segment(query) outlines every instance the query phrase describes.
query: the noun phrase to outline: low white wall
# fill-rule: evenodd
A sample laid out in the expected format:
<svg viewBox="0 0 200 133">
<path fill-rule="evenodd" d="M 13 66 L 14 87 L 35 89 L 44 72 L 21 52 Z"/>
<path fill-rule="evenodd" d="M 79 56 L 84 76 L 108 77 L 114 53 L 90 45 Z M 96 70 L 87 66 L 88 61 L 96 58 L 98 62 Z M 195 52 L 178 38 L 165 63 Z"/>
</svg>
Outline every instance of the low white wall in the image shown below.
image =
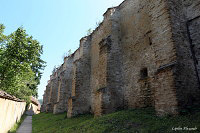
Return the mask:
<svg viewBox="0 0 200 133">
<path fill-rule="evenodd" d="M 15 123 L 19 121 L 25 110 L 26 104 L 26 102 L 22 102 L 18 100 L 8 100 L 11 98 L 8 98 L 0 97 L 0 133 L 6 133 L 12 128 Z"/>
<path fill-rule="evenodd" d="M 39 106 L 32 103 L 30 103 L 27 109 L 26 114 L 29 115 L 39 114 L 40 112 L 39 108 L 37 107 Z"/>
</svg>

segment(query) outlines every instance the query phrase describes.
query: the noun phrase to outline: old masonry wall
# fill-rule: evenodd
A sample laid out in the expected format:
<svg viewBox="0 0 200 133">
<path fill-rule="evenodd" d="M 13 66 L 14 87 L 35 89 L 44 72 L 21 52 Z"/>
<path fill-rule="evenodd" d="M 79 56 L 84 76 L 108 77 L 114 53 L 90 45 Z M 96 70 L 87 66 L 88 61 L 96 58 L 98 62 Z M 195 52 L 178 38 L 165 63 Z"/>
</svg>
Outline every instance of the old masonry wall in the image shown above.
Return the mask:
<svg viewBox="0 0 200 133">
<path fill-rule="evenodd" d="M 56 113 L 67 112 L 67 117 L 72 117 L 79 114 L 92 113 L 96 116 L 113 112 L 122 109 L 133 108 L 154 107 L 158 115 L 174 114 L 173 115 L 179 114 L 182 109 L 191 109 L 191 106 L 200 106 L 200 69 L 199 65 L 200 59 L 200 55 L 198 50 L 200 45 L 199 35 L 200 21 L 200 0 L 182 0 L 178 1 L 168 0 L 126 0 L 118 6 L 113 8 L 109 8 L 104 15 L 104 21 L 95 29 L 91 35 L 85 37 L 80 40 L 80 47 L 71 55 L 65 58 L 64 62 L 51 77 L 45 91 L 43 100 L 42 111 Z"/>
</svg>

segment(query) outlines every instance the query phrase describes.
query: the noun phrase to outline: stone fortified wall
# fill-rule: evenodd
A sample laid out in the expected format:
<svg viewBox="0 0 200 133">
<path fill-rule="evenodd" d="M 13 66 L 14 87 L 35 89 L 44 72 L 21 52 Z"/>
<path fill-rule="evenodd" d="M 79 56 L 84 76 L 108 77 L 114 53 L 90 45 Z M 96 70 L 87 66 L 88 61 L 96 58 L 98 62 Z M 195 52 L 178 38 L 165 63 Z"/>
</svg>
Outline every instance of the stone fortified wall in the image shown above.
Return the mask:
<svg viewBox="0 0 200 133">
<path fill-rule="evenodd" d="M 73 54 L 66 58 L 64 62 L 51 77 L 44 94 L 42 109 L 43 111 L 56 113 L 67 112 L 67 117 L 72 117 L 79 114 L 92 113 L 96 116 L 113 112 L 120 109 L 135 108 L 154 107 L 158 115 L 173 114 L 179 114 L 182 109 L 191 109 L 192 106 L 200 106 L 200 55 L 199 51 L 200 41 L 200 0 L 181 0 L 177 1 L 169 0 L 126 0 L 118 6 L 113 8 L 109 8 L 105 14 L 103 22 L 94 30 L 92 34 L 81 39 L 80 46 Z"/>
<path fill-rule="evenodd" d="M 19 121 L 25 110 L 26 104 L 26 102 L 20 100 L 8 94 L 3 91 L 0 91 L 0 133 L 6 133 L 13 127 L 15 123 Z"/>
</svg>

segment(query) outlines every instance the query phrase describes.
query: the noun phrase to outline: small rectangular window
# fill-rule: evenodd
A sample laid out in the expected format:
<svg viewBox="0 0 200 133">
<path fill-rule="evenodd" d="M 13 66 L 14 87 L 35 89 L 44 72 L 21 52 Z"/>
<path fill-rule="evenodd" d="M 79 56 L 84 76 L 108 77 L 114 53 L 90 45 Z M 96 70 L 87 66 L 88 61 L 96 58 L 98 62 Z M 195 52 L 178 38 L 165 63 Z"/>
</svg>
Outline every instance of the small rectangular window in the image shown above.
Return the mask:
<svg viewBox="0 0 200 133">
<path fill-rule="evenodd" d="M 148 72 L 147 68 L 144 68 L 140 71 L 140 75 L 142 79 L 149 77 L 148 76 Z"/>
<path fill-rule="evenodd" d="M 152 45 L 152 41 L 150 36 L 149 39 L 149 45 Z"/>
</svg>

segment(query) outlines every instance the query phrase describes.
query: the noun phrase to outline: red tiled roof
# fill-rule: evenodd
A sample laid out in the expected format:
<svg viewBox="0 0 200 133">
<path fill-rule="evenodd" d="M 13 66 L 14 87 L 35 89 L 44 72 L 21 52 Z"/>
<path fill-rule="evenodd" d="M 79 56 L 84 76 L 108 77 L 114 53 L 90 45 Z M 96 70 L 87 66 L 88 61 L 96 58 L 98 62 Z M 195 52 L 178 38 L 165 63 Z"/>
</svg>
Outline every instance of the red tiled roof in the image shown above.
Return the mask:
<svg viewBox="0 0 200 133">
<path fill-rule="evenodd" d="M 9 94 L 4 91 L 0 90 L 0 98 L 3 98 L 8 99 L 14 101 L 20 102 L 24 102 L 24 101 L 17 98 L 16 97 Z"/>
<path fill-rule="evenodd" d="M 31 96 L 31 102 L 37 106 L 38 106 L 38 109 L 39 111 L 41 106 L 39 102 L 35 97 Z"/>
</svg>

